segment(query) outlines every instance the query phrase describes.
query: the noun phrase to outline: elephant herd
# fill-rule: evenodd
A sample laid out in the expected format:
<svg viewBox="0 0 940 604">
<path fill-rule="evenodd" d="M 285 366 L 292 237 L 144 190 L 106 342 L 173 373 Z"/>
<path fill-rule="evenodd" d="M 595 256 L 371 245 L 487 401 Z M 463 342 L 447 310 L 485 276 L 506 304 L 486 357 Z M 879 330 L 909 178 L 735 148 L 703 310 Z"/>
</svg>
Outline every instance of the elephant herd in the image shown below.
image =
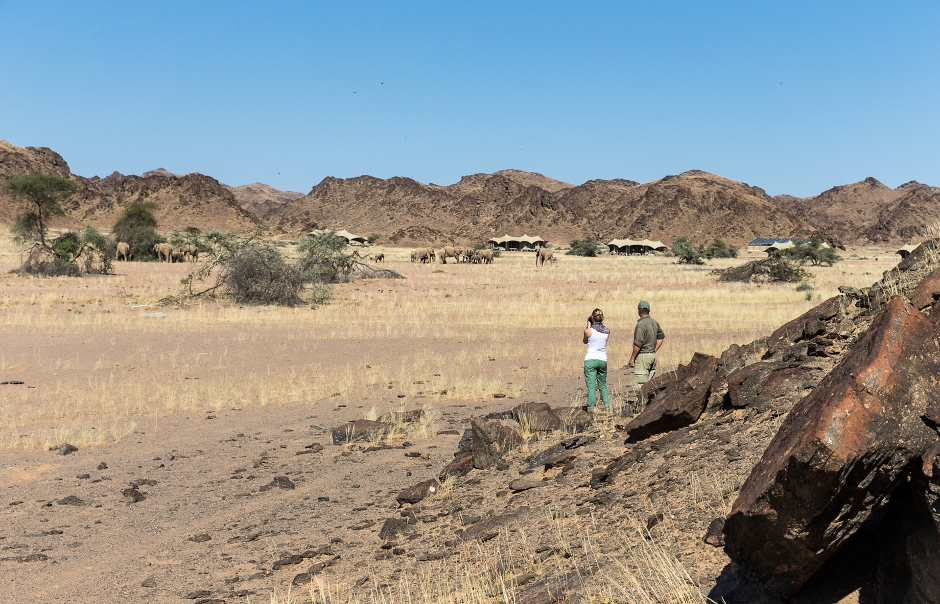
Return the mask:
<svg viewBox="0 0 940 604">
<path fill-rule="evenodd" d="M 419 248 L 411 252 L 411 262 L 428 263 L 438 261 L 443 264 L 447 264 L 447 258 L 452 258 L 458 263 L 474 263 L 491 264 L 494 257 L 494 251 L 485 249 L 475 250 L 471 248 L 447 246 L 436 250 L 432 248 Z"/>
<path fill-rule="evenodd" d="M 198 247 L 192 244 L 188 244 L 175 248 L 170 243 L 158 243 L 153 246 L 152 251 L 161 262 L 196 262 L 198 259 Z M 118 242 L 116 248 L 117 249 L 116 260 L 130 261 L 132 257 L 129 243 L 123 242 Z"/>
</svg>

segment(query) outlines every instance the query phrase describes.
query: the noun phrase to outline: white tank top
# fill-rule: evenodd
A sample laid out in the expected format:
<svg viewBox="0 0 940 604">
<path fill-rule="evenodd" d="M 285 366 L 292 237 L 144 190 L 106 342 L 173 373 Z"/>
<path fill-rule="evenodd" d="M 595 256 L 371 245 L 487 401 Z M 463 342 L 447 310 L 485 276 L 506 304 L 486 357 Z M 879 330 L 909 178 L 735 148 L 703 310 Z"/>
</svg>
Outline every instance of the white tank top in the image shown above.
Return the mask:
<svg viewBox="0 0 940 604">
<path fill-rule="evenodd" d="M 606 344 L 610 334 L 601 333 L 591 328 L 591 335 L 588 340 L 587 349 L 584 360 L 598 360 L 607 361 Z"/>
</svg>

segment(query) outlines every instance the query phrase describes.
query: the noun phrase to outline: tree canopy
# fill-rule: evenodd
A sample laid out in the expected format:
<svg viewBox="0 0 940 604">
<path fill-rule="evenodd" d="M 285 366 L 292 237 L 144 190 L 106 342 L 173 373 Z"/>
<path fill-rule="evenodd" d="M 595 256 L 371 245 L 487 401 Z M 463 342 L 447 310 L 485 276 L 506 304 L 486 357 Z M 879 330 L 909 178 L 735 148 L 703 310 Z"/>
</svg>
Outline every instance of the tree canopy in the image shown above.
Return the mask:
<svg viewBox="0 0 940 604">
<path fill-rule="evenodd" d="M 580 240 L 572 240 L 569 245 L 569 248 L 565 255 L 572 255 L 588 257 L 596 257 L 603 247 L 597 239 L 590 236 Z"/>
<path fill-rule="evenodd" d="M 24 242 L 37 239 L 44 247 L 48 247 L 46 241 L 49 217 L 65 214 L 59 203 L 73 193 L 78 187 L 77 183 L 63 176 L 53 174 L 35 173 L 20 175 L 12 178 L 3 186 L 4 190 L 12 194 L 23 206 L 24 211 L 15 217 L 12 230 L 17 241 Z"/>
<path fill-rule="evenodd" d="M 151 202 L 134 201 L 127 205 L 113 227 L 112 231 L 117 241 L 129 243 L 131 257 L 137 260 L 153 259 L 152 249 L 155 244 L 163 242 L 163 238 L 156 232 L 157 221 L 153 213 L 157 206 Z"/>
</svg>

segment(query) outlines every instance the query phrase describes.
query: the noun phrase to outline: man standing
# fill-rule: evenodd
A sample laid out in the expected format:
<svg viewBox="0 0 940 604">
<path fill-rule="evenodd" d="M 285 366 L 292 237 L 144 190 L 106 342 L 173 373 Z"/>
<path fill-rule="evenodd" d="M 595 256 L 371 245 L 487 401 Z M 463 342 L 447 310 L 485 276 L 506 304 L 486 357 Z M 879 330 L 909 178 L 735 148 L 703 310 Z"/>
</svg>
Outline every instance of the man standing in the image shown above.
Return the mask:
<svg viewBox="0 0 940 604">
<path fill-rule="evenodd" d="M 638 305 L 639 319 L 635 327 L 633 349 L 629 364 L 629 366 L 634 368 L 634 386 L 638 388 L 655 377 L 656 367 L 656 353 L 662 345 L 665 335 L 658 322 L 650 316 L 650 304 L 646 301 L 640 301 Z"/>
</svg>

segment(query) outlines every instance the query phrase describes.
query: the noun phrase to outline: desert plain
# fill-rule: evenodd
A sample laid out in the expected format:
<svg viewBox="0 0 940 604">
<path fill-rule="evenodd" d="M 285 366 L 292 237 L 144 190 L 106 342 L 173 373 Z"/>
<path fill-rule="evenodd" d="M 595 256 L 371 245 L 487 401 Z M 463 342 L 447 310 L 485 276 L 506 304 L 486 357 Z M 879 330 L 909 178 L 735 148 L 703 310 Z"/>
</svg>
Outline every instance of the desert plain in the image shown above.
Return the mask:
<svg viewBox="0 0 940 604">
<path fill-rule="evenodd" d="M 332 300 L 318 307 L 258 307 L 208 300 L 160 304 L 178 291 L 190 265 L 147 262 L 116 263 L 113 275 L 76 278 L 32 278 L 9 273 L 20 263 L 20 248 L 4 237 L 0 245 L 0 381 L 19 382 L 0 386 L 0 484 L 3 495 L 0 529 L 0 603 L 103 602 L 537 602 L 579 556 L 595 569 L 579 588 L 579 601 L 700 602 L 728 558 L 700 539 L 710 519 L 726 514 L 755 458 L 732 459 L 726 473 L 685 471 L 681 493 L 595 501 L 576 463 L 564 475 L 546 474 L 552 488 L 507 489 L 505 483 L 530 476 L 529 458 L 550 442 L 535 432 L 504 466 L 442 481 L 434 494 L 415 506 L 395 500 L 402 490 L 436 476 L 450 462 L 471 419 L 532 402 L 573 409 L 584 404 L 581 331 L 592 308 L 602 308 L 611 331 L 609 375 L 614 411 L 596 411 L 583 457 L 597 465 L 624 452 L 621 424 L 635 411 L 628 361 L 637 301 L 648 300 L 667 335 L 659 360 L 662 373 L 689 362 L 694 352 L 718 354 L 732 344 L 750 343 L 837 293 L 839 286 L 868 287 L 900 260 L 888 247 L 849 248 L 835 267 L 813 267 L 807 284 L 719 284 L 711 271 L 758 258 L 756 254 L 689 267 L 662 256 L 584 258 L 560 255 L 557 264 L 536 268 L 532 253 L 506 252 L 491 265 L 410 263 L 409 248 L 375 247 L 404 279 L 365 279 L 334 286 Z M 372 442 L 333 443 L 332 429 L 357 419 L 422 409 L 421 419 Z M 407 531 L 380 536 L 388 518 L 407 518 Z M 494 517 L 493 529 L 464 535 Z M 758 438 L 769 439 L 778 424 L 770 422 Z M 78 449 L 63 456 L 59 449 L 65 442 Z"/>
</svg>

